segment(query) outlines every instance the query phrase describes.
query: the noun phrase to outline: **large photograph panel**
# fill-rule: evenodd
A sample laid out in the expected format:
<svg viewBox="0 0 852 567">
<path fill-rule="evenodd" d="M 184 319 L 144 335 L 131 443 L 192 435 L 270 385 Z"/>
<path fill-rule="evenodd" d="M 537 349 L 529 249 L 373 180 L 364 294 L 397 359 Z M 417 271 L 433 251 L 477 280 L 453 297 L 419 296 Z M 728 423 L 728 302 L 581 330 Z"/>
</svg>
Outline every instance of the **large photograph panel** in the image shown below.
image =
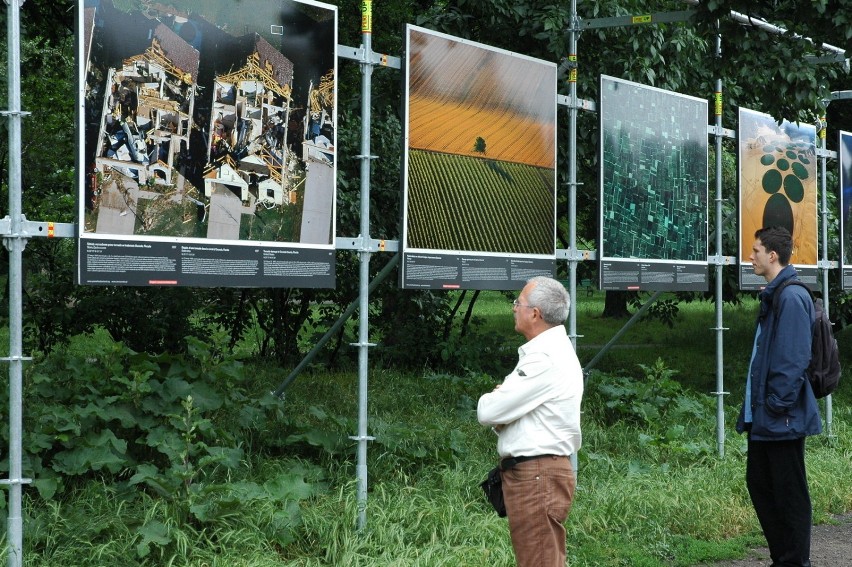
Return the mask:
<svg viewBox="0 0 852 567">
<path fill-rule="evenodd" d="M 308 0 L 245 0 L 237 8 L 231 0 L 175 0 L 153 4 L 81 1 L 79 29 L 83 32 L 79 55 L 81 117 L 79 226 L 80 230 L 78 282 L 85 284 L 274 287 L 333 287 L 336 190 L 336 78 L 337 7 Z"/>
<path fill-rule="evenodd" d="M 738 139 L 739 191 L 739 261 L 740 289 L 757 290 L 767 285 L 764 277 L 755 275 L 749 260 L 756 230 L 769 226 L 781 226 L 788 229 L 793 238 L 793 250 L 790 263 L 795 265 L 800 278 L 811 287 L 817 286 L 817 241 L 816 127 L 812 125 L 791 123 L 785 120 L 780 124 L 769 115 L 740 107 Z"/>
<path fill-rule="evenodd" d="M 556 65 L 409 25 L 407 32 L 405 149 L 401 286 L 408 288 L 518 289 L 533 275 L 552 275 L 555 267 Z"/>
<path fill-rule="evenodd" d="M 599 254 L 601 289 L 631 290 L 706 291 L 708 284 L 707 184 L 708 180 L 707 101 L 603 75 L 600 79 L 601 191 Z"/>
<path fill-rule="evenodd" d="M 841 131 L 839 135 L 839 143 L 838 147 L 840 176 L 840 202 L 841 267 L 842 290 L 852 289 L 852 133 Z"/>
</svg>

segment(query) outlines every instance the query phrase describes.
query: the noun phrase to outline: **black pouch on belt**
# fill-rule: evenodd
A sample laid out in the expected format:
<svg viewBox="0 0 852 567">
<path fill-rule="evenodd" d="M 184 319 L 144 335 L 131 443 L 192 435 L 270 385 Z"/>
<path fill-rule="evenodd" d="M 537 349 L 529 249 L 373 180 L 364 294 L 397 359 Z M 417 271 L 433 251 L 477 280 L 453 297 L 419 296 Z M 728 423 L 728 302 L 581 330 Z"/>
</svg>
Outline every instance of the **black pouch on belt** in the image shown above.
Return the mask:
<svg viewBox="0 0 852 567">
<path fill-rule="evenodd" d="M 500 517 L 506 517 L 506 510 L 503 496 L 501 472 L 499 467 L 494 467 L 488 474 L 487 478 L 480 485 L 484 492 L 487 499 Z"/>
</svg>

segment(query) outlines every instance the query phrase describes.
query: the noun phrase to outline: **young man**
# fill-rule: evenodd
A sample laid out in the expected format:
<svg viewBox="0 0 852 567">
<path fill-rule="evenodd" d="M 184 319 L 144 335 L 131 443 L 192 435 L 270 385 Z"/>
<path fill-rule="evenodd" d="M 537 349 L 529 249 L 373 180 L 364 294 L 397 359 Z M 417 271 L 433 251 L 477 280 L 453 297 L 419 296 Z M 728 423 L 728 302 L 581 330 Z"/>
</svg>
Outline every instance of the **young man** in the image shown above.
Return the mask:
<svg viewBox="0 0 852 567">
<path fill-rule="evenodd" d="M 760 307 L 753 350 L 746 382 L 745 398 L 737 424 L 737 431 L 748 433 L 748 449 L 746 471 L 747 487 L 770 551 L 773 567 L 809 567 L 812 510 L 806 475 L 804 453 L 805 437 L 822 432 L 818 405 L 805 374 L 811 355 L 812 326 L 815 319 L 813 304 L 806 290 L 799 286 L 787 286 L 779 296 L 775 291 L 783 281 L 797 277 L 795 269 L 789 263 L 792 250 L 792 237 L 785 228 L 768 227 L 757 230 L 750 258 L 755 274 L 765 277 L 768 285 L 759 293 Z"/>
<path fill-rule="evenodd" d="M 571 507 L 576 481 L 569 456 L 575 453 L 581 446 L 580 407 L 583 390 L 582 369 L 563 325 L 570 309 L 570 297 L 564 286 L 552 278 L 537 277 L 528 281 L 513 305 L 515 328 L 528 341 L 518 349 L 519 360 L 515 368 L 495 390 L 480 397 L 477 411 L 479 423 L 492 426 L 497 435 L 503 491 L 512 543 L 518 567 L 564 567 L 566 555 L 566 532 L 563 524 Z"/>
</svg>

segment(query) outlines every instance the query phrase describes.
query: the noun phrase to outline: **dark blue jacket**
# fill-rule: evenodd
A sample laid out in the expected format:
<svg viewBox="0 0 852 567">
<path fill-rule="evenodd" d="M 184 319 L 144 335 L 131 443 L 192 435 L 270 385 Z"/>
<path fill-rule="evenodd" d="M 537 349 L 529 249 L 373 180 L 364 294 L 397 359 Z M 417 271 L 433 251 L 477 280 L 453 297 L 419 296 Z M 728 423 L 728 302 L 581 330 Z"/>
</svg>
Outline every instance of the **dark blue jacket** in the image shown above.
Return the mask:
<svg viewBox="0 0 852 567">
<path fill-rule="evenodd" d="M 751 365 L 751 396 L 752 422 L 750 427 L 744 421 L 745 401 L 736 426 L 738 432 L 750 431 L 751 439 L 761 441 L 788 440 L 821 433 L 822 427 L 818 406 L 805 372 L 811 356 L 812 326 L 815 320 L 815 313 L 812 301 L 806 290 L 800 286 L 788 286 L 779 297 L 775 297 L 775 290 L 785 280 L 797 277 L 795 269 L 789 264 L 758 294 L 761 301 L 758 320 L 761 330 L 754 359 Z M 780 302 L 777 321 L 772 302 Z"/>
</svg>

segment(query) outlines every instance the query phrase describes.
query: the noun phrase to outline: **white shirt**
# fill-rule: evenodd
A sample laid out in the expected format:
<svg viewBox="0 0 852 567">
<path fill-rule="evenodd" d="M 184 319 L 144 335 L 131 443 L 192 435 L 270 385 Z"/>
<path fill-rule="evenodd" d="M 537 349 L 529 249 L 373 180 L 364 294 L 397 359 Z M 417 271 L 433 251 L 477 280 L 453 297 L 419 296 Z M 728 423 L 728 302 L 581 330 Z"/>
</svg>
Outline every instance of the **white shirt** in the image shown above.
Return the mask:
<svg viewBox="0 0 852 567">
<path fill-rule="evenodd" d="M 581 447 L 580 409 L 583 390 L 583 374 L 579 361 L 563 325 L 558 325 L 539 334 L 518 349 L 519 361 L 515 368 L 504 380 L 499 388 L 482 396 L 478 401 L 477 416 L 482 425 L 498 426 L 498 452 L 501 458 L 550 454 L 567 456 L 575 453 Z"/>
</svg>

